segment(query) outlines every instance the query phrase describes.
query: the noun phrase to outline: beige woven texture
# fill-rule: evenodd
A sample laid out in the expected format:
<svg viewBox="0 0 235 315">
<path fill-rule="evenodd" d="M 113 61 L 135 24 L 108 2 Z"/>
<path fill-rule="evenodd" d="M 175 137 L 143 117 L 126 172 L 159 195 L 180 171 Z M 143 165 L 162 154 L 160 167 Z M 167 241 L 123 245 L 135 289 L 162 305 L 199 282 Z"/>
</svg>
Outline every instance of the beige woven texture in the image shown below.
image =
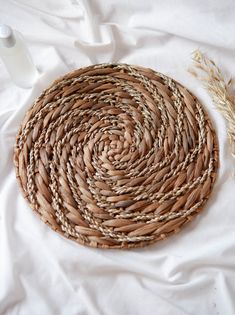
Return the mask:
<svg viewBox="0 0 235 315">
<path fill-rule="evenodd" d="M 210 122 L 200 103 L 189 91 L 169 77 L 145 68 L 120 64 L 102 64 L 76 70 L 55 81 L 48 89 L 43 92 L 26 115 L 17 136 L 14 158 L 17 176 L 25 197 L 34 211 L 40 216 L 42 220 L 59 233 L 82 244 L 94 247 L 111 248 L 128 248 L 148 245 L 179 231 L 181 227 L 201 211 L 210 194 L 215 180 L 218 163 L 218 151 L 216 137 Z"/>
</svg>

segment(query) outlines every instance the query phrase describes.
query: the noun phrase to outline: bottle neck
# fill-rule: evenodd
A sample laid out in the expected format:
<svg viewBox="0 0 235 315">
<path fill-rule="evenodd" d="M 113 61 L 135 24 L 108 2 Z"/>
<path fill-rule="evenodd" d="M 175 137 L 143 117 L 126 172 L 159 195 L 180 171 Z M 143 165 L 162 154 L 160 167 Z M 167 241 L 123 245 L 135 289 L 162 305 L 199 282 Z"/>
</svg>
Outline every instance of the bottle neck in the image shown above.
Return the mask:
<svg viewBox="0 0 235 315">
<path fill-rule="evenodd" d="M 10 48 L 14 46 L 16 42 L 16 41 L 13 30 L 8 26 L 6 25 L 2 25 L 4 26 L 0 26 L 0 41 L 3 47 Z"/>
</svg>

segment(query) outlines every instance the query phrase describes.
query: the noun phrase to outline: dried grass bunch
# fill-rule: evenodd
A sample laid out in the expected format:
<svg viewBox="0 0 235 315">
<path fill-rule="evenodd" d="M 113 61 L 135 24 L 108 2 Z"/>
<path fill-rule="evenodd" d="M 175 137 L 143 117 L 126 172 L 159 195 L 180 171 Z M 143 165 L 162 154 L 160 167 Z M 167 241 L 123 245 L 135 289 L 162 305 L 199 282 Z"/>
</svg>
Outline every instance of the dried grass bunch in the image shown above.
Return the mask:
<svg viewBox="0 0 235 315">
<path fill-rule="evenodd" d="M 235 158 L 235 100 L 234 79 L 230 78 L 227 82 L 221 71 L 218 67 L 213 60 L 210 59 L 198 49 L 193 54 L 193 62 L 194 60 L 193 68 L 188 69 L 190 73 L 204 83 L 205 87 L 209 93 L 217 109 L 223 116 L 226 120 L 227 124 L 227 131 L 231 147 L 231 152 L 233 157 Z"/>
</svg>

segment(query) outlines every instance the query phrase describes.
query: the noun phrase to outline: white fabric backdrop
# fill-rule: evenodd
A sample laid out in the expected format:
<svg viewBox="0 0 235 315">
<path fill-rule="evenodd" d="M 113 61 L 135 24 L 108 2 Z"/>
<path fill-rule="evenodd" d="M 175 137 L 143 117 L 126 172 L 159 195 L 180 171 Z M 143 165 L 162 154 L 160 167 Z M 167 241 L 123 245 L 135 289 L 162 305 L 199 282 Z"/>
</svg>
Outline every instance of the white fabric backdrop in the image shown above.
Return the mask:
<svg viewBox="0 0 235 315">
<path fill-rule="evenodd" d="M 0 20 L 23 32 L 35 62 L 41 73 L 38 81 L 32 89 L 26 90 L 14 86 L 8 76 L 2 63 L 0 63 L 0 314 L 13 315 L 69 314 L 114 315 L 124 314 L 197 315 L 213 314 L 230 315 L 235 314 L 235 183 L 231 175 L 234 165 L 229 150 L 224 121 L 215 109 L 202 85 L 193 79 L 186 71 L 190 61 L 190 53 L 198 47 L 217 60 L 227 75 L 235 72 L 234 54 L 235 48 L 235 2 L 231 0 L 177 0 L 88 1 L 76 0 L 0 0 Z M 58 76 L 72 69 L 95 63 L 116 61 L 147 66 L 171 76 L 189 88 L 202 101 L 214 123 L 219 139 L 221 165 L 213 194 L 202 215 L 190 224 L 179 234 L 147 248 L 128 251 L 92 249 L 78 245 L 56 234 L 41 222 L 31 211 L 21 195 L 16 181 L 12 160 L 12 154 L 15 135 L 26 110 L 30 107 L 33 101 L 50 82 Z"/>
</svg>

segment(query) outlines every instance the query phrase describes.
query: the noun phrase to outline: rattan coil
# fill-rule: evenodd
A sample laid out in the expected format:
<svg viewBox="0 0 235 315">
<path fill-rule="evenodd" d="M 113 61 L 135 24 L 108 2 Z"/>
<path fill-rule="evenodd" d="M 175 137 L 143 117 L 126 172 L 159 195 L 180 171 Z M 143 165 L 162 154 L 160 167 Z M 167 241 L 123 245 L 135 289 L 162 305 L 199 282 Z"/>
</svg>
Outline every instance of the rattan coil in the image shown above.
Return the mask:
<svg viewBox="0 0 235 315">
<path fill-rule="evenodd" d="M 181 227 L 201 211 L 212 190 L 218 165 L 218 151 L 216 137 L 207 115 L 198 101 L 185 87 L 165 75 L 146 68 L 121 64 L 102 64 L 79 69 L 60 78 L 41 94 L 27 113 L 18 132 L 15 148 L 14 159 L 17 176 L 25 197 L 34 211 L 40 216 L 42 220 L 59 233 L 82 244 L 94 247 L 111 248 L 127 248 L 144 246 L 165 238 L 170 234 L 178 232 Z"/>
</svg>

